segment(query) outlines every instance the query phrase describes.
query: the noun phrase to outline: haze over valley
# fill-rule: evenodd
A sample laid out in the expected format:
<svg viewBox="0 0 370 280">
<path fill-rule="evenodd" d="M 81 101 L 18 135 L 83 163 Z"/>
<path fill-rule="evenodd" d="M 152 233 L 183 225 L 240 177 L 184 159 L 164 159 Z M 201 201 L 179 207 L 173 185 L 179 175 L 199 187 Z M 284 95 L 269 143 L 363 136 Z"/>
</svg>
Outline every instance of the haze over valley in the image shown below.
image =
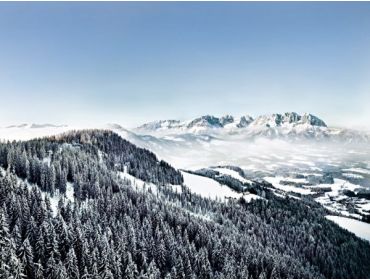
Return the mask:
<svg viewBox="0 0 370 280">
<path fill-rule="evenodd" d="M 370 136 L 367 131 L 353 130 L 346 128 L 331 127 L 323 120 L 311 114 L 299 114 L 292 112 L 288 113 L 264 115 L 253 117 L 246 115 L 237 118 L 230 115 L 219 117 L 207 115 L 185 121 L 173 120 L 153 121 L 129 130 L 117 124 L 109 124 L 98 128 L 111 130 L 138 146 L 151 150 L 159 157 L 179 169 L 214 179 L 218 176 L 232 177 L 236 185 L 243 185 L 245 180 L 249 182 L 263 182 L 271 184 L 270 187 L 277 196 L 289 195 L 298 199 L 302 197 L 313 199 L 335 214 L 369 222 L 370 214 Z M 45 124 L 22 124 L 0 128 L 2 139 L 31 139 L 37 137 L 56 135 L 74 129 L 81 129 L 85 127 Z M 226 194 L 232 196 L 243 192 L 241 188 L 226 185 L 223 181 L 218 180 L 224 189 L 231 188 Z M 225 198 L 222 190 L 219 197 Z M 206 197 L 213 192 L 208 190 Z M 238 178 L 233 177 L 238 174 Z"/>
</svg>

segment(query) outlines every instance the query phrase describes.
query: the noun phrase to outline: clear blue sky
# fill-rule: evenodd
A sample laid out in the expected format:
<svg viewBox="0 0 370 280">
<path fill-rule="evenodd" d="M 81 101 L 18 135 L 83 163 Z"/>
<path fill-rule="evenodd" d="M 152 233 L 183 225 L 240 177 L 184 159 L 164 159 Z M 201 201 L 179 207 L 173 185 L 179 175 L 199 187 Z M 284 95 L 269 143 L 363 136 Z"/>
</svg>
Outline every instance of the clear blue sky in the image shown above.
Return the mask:
<svg viewBox="0 0 370 280">
<path fill-rule="evenodd" d="M 257 114 L 291 111 L 314 113 L 333 125 L 370 125 L 370 3 L 267 2 L 201 3 L 121 3 L 117 2 L 49 3 L 11 3 L 1 2 L 0 7 L 0 126 L 24 122 L 82 124 L 116 122 L 128 127 L 148 120 L 168 118 L 186 119 L 204 114 Z"/>
</svg>

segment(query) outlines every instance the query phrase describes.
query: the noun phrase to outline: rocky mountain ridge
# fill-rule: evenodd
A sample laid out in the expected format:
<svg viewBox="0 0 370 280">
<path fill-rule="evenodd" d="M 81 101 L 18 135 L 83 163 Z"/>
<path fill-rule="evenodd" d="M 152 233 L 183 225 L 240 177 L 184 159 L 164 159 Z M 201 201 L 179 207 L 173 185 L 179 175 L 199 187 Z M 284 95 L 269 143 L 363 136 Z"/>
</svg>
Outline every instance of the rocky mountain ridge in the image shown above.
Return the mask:
<svg viewBox="0 0 370 280">
<path fill-rule="evenodd" d="M 227 115 L 220 117 L 216 117 L 212 115 L 205 115 L 188 121 L 172 120 L 163 120 L 150 122 L 142 125 L 135 129 L 137 132 L 156 132 L 174 130 L 174 131 L 201 132 L 212 129 L 223 129 L 230 130 L 261 127 L 259 128 L 274 127 L 293 127 L 305 125 L 308 126 L 323 127 L 327 127 L 326 123 L 322 120 L 314 115 L 307 113 L 300 115 L 294 112 L 288 112 L 283 114 L 271 114 L 258 116 L 255 119 L 249 115 L 244 115 L 238 118 L 231 115 Z"/>
</svg>

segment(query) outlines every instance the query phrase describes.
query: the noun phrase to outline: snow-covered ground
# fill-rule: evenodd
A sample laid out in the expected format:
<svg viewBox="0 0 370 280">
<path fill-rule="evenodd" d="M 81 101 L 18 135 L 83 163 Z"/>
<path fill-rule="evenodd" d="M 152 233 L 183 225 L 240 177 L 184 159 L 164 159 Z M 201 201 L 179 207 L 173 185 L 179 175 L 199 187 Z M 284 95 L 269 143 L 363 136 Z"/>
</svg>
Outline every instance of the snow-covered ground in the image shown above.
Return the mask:
<svg viewBox="0 0 370 280">
<path fill-rule="evenodd" d="M 192 174 L 182 171 L 182 173 L 184 180 L 184 184 L 193 192 L 204 197 L 215 199 L 223 200 L 226 198 L 238 198 L 242 197 L 248 202 L 254 199 L 262 199 L 260 196 L 252 194 L 246 194 L 238 193 L 233 190 L 227 186 L 223 185 L 212 179 L 203 176 Z"/>
<path fill-rule="evenodd" d="M 244 194 L 243 197 L 244 198 L 246 202 L 250 202 L 255 199 L 265 199 L 257 195 L 249 193 L 250 194 Z"/>
<path fill-rule="evenodd" d="M 370 174 L 370 170 L 362 168 L 346 168 L 348 169 L 343 169 L 343 171 L 346 171 L 358 173 L 368 175 Z"/>
<path fill-rule="evenodd" d="M 154 184 L 146 182 L 129 174 L 127 171 L 127 167 L 126 166 L 124 172 L 118 172 L 118 174 L 121 179 L 125 179 L 131 182 L 132 186 L 137 188 L 137 189 L 142 191 L 152 189 L 150 190 L 154 193 L 157 193 L 157 186 Z"/>
<path fill-rule="evenodd" d="M 67 182 L 66 191 L 66 198 L 72 202 L 74 202 L 74 187 L 72 183 Z"/>
<path fill-rule="evenodd" d="M 360 187 L 362 186 L 351 183 L 350 182 L 346 180 L 340 179 L 335 178 L 333 184 L 319 184 L 314 187 L 317 188 L 322 188 L 324 187 L 331 188 L 331 191 L 326 193 L 327 196 L 333 197 L 338 195 L 340 191 L 346 190 L 350 190 L 351 191 L 356 192 L 357 189 L 362 188 Z"/>
<path fill-rule="evenodd" d="M 362 175 L 350 173 L 342 173 L 342 177 L 343 176 L 347 178 L 360 179 L 364 178 Z"/>
<path fill-rule="evenodd" d="M 234 191 L 228 187 L 220 184 L 216 181 L 212 179 L 205 177 L 181 171 L 184 179 L 184 184 L 193 192 L 202 196 L 207 197 L 214 199 L 218 198 L 223 199 L 226 197 L 238 198 L 242 195 Z"/>
<path fill-rule="evenodd" d="M 52 212 L 53 210 L 53 212 L 54 217 L 57 213 L 58 211 L 58 203 L 62 196 L 59 192 L 59 190 L 56 190 L 56 191 L 52 197 L 48 192 L 41 191 L 42 198 L 45 199 L 47 196 L 49 200 Z M 67 182 L 66 188 L 65 199 L 66 204 L 69 201 L 73 203 L 74 201 L 74 188 L 73 183 Z M 25 184 L 30 188 L 37 185 L 29 183 L 27 179 L 25 180 L 18 177 L 16 177 L 18 184 Z M 0 168 L 0 173 L 5 176 L 6 172 L 2 167 L 1 167 Z"/>
<path fill-rule="evenodd" d="M 228 175 L 238 180 L 243 183 L 247 183 L 252 184 L 252 182 L 251 181 L 244 178 L 237 172 L 233 170 L 226 168 L 214 168 L 213 170 L 220 172 L 222 174 Z"/>
<path fill-rule="evenodd" d="M 263 179 L 270 183 L 276 188 L 284 191 L 289 192 L 299 193 L 305 195 L 311 194 L 315 193 L 313 192 L 308 188 L 304 187 L 297 187 L 293 185 L 291 185 L 281 184 L 281 181 L 296 183 L 304 183 L 307 181 L 304 179 L 300 179 L 285 177 L 279 176 L 275 176 L 277 177 L 264 177 Z"/>
<path fill-rule="evenodd" d="M 42 192 L 42 197 L 44 200 L 46 196 L 47 197 L 49 198 L 51 208 L 54 216 L 57 214 L 58 210 L 58 205 L 60 198 L 61 200 L 61 195 L 57 189 L 57 192 L 52 196 L 51 197 L 49 193 L 42 191 L 41 194 Z M 67 182 L 65 197 L 66 198 L 65 202 L 71 201 L 73 204 L 74 200 L 74 188 L 72 183 Z"/>
<path fill-rule="evenodd" d="M 353 233 L 359 237 L 369 241 L 370 243 L 370 224 L 356 220 L 344 217 L 336 216 L 326 216 L 326 218 L 334 222 L 340 226 L 341 227 Z"/>
<path fill-rule="evenodd" d="M 359 191 L 364 189 L 364 187 L 350 182 L 348 177 L 347 180 L 335 178 L 333 183 L 310 185 L 306 178 L 293 178 L 276 175 L 277 176 L 268 176 L 263 178 L 265 180 L 273 185 L 276 190 L 287 192 L 291 192 L 303 195 L 315 195 L 315 201 L 319 203 L 329 210 L 344 216 L 361 219 L 363 215 L 369 215 L 370 211 L 370 201 L 364 198 L 355 197 Z M 352 192 L 355 196 L 347 196 L 348 191 Z M 350 178 L 354 180 L 359 178 Z M 278 196 L 277 192 L 272 189 Z M 305 173 L 301 173 L 302 176 Z M 305 185 L 299 185 L 301 184 L 307 184 Z M 321 174 L 317 174 L 316 176 Z"/>
<path fill-rule="evenodd" d="M 315 200 L 321 204 L 326 208 L 332 211 L 337 212 L 343 215 L 357 218 L 361 218 L 361 215 L 349 212 L 345 203 L 342 203 L 342 200 L 350 199 L 345 195 L 343 193 L 344 190 L 348 190 L 356 193 L 361 186 L 351 183 L 345 180 L 339 179 L 334 179 L 334 184 L 320 184 L 314 187 L 322 187 L 331 188 L 331 191 L 327 192 L 323 195 L 315 199 Z M 366 203 L 363 204 L 366 210 Z"/>
<path fill-rule="evenodd" d="M 118 172 L 118 176 L 122 179 L 125 179 L 131 182 L 132 186 L 136 188 L 141 191 L 147 190 L 151 189 L 152 193 L 157 194 L 158 192 L 158 188 L 155 184 L 147 182 L 133 176 L 127 172 L 127 167 L 125 167 L 124 172 Z M 167 185 L 171 187 L 174 191 L 181 192 L 181 185 Z"/>
</svg>

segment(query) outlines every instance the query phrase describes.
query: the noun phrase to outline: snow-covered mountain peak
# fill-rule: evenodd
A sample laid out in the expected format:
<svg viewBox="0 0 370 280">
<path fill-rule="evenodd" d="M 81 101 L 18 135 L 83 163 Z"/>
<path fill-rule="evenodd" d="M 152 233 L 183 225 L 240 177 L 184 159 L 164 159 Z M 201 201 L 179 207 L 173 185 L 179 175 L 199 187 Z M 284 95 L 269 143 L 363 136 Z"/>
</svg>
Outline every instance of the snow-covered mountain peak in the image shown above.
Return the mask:
<svg viewBox="0 0 370 280">
<path fill-rule="evenodd" d="M 158 121 L 154 121 L 144 124 L 137 128 L 137 130 L 145 130 L 143 131 L 152 130 L 156 130 L 167 129 L 178 128 L 180 123 L 180 121 L 178 120 L 162 120 Z"/>
<path fill-rule="evenodd" d="M 234 132 L 239 129 L 251 127 L 253 129 L 277 128 L 281 127 L 286 128 L 300 127 L 301 131 L 305 127 L 310 130 L 313 127 L 327 127 L 324 121 L 314 115 L 306 113 L 301 115 L 295 112 L 289 112 L 281 114 L 278 113 L 258 116 L 255 120 L 250 115 L 246 115 L 239 117 L 235 117 L 231 115 L 226 115 L 221 117 L 217 117 L 212 115 L 205 115 L 188 121 L 170 120 L 163 120 L 146 123 L 135 130 L 148 133 L 159 132 L 199 133 L 203 133 L 207 131 L 222 132 L 231 130 Z"/>
<path fill-rule="evenodd" d="M 250 116 L 249 115 L 245 115 L 245 116 L 240 117 L 236 125 L 239 128 L 244 128 L 248 126 L 254 119 Z"/>
<path fill-rule="evenodd" d="M 327 127 L 326 123 L 324 121 L 317 117 L 311 114 L 305 113 L 306 114 L 302 115 L 301 120 L 302 123 L 307 123 L 311 125 L 316 126 Z"/>
<path fill-rule="evenodd" d="M 300 115 L 295 112 L 287 112 L 283 114 L 274 114 L 262 115 L 256 118 L 251 124 L 251 126 L 256 127 L 284 127 L 282 126 L 289 127 L 294 127 L 300 125 L 305 125 L 323 127 L 327 127 L 324 121 L 317 117 L 311 114 L 306 113 L 302 115 Z"/>
<path fill-rule="evenodd" d="M 124 129 L 120 124 L 114 123 L 108 123 L 107 126 L 109 128 L 114 130 L 115 129 L 119 129 L 117 130 L 121 129 Z"/>
<path fill-rule="evenodd" d="M 188 130 L 187 132 L 192 132 L 205 130 L 209 129 L 220 128 L 229 128 L 233 127 L 238 128 L 243 128 L 248 126 L 253 120 L 252 116 L 246 115 L 237 118 L 231 115 L 225 115 L 221 117 L 217 117 L 212 115 L 204 115 L 187 121 L 173 120 L 162 120 L 150 122 L 142 125 L 135 129 L 138 131 L 143 131 L 150 132 L 163 130 L 176 129 L 183 131 Z"/>
<path fill-rule="evenodd" d="M 227 124 L 234 123 L 234 117 L 230 115 L 224 115 L 226 116 L 223 116 L 220 118 L 220 122 L 222 126 L 229 125 Z"/>
<path fill-rule="evenodd" d="M 191 129 L 194 128 L 219 128 L 223 127 L 222 121 L 223 122 L 229 122 L 230 120 L 230 118 L 229 119 L 225 118 L 221 118 L 221 119 L 214 116 L 208 115 L 204 115 L 206 116 L 202 116 L 193 120 L 188 123 L 187 128 Z M 233 118 L 230 116 L 226 116 L 229 117 Z"/>
<path fill-rule="evenodd" d="M 358 138 L 364 138 L 368 139 L 368 136 L 358 137 L 358 135 L 365 135 L 362 133 L 357 133 L 351 130 L 339 129 L 328 127 L 324 121 L 318 117 L 310 113 L 299 114 L 295 112 L 287 112 L 283 113 L 276 113 L 257 116 L 254 120 L 250 115 L 245 115 L 238 117 L 231 115 L 226 115 L 219 117 L 211 115 L 205 115 L 188 121 L 172 120 L 166 120 L 151 122 L 133 130 L 139 134 L 143 134 L 161 137 L 166 136 L 172 136 L 191 135 L 196 136 L 207 135 L 222 139 L 231 136 L 238 139 L 254 139 L 259 137 L 270 138 L 280 138 L 296 140 L 303 139 L 316 139 L 321 140 L 331 138 L 340 139 L 345 138 L 345 141 L 357 141 Z"/>
</svg>

